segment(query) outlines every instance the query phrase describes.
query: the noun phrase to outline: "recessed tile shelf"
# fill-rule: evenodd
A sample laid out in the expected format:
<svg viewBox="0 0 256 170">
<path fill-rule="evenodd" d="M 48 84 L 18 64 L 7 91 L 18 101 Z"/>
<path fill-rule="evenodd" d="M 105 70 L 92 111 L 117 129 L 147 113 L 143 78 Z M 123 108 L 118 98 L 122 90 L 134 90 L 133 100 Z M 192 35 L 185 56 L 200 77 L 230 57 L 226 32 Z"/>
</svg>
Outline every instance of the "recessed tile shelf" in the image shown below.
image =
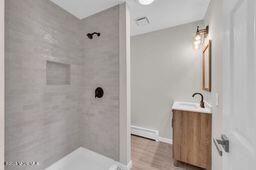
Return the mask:
<svg viewBox="0 0 256 170">
<path fill-rule="evenodd" d="M 70 64 L 65 64 L 51 61 L 47 61 L 46 64 L 46 77 L 47 85 L 70 85 L 71 83 L 71 68 Z"/>
</svg>

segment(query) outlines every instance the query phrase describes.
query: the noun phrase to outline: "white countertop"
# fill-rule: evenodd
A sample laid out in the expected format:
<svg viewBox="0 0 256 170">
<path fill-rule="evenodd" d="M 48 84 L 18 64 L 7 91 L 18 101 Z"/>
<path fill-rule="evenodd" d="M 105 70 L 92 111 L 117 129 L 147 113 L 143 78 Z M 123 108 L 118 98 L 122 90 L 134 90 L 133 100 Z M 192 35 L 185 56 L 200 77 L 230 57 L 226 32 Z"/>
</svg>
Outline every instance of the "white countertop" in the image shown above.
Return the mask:
<svg viewBox="0 0 256 170">
<path fill-rule="evenodd" d="M 176 102 L 178 101 L 174 102 L 173 107 L 172 105 L 172 110 L 177 110 L 188 111 L 195 112 L 204 113 L 211 114 L 212 112 L 211 106 L 207 103 L 205 103 L 205 108 L 201 108 L 199 103 L 187 102 Z"/>
</svg>

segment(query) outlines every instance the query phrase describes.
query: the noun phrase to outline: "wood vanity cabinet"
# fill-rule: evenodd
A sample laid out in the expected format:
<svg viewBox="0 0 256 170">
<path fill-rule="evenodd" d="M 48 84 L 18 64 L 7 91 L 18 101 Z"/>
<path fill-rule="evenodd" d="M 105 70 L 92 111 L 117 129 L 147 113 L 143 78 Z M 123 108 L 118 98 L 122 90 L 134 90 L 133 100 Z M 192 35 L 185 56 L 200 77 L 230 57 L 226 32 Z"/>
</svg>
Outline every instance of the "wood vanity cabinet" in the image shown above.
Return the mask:
<svg viewBox="0 0 256 170">
<path fill-rule="evenodd" d="M 212 118 L 211 114 L 204 113 L 200 113 L 187 111 L 173 110 L 173 149 L 173 155 L 175 162 L 179 161 L 209 170 L 211 169 L 211 136 Z"/>
</svg>

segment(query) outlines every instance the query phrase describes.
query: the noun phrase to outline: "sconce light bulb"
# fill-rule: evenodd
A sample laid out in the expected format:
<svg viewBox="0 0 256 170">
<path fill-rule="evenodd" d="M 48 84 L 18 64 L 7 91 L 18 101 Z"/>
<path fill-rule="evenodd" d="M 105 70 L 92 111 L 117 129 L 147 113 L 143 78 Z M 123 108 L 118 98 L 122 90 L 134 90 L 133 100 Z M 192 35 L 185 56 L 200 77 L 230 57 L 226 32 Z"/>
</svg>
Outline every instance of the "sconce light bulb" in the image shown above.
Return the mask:
<svg viewBox="0 0 256 170">
<path fill-rule="evenodd" d="M 195 36 L 195 39 L 196 41 L 201 40 L 201 34 L 200 36 L 199 34 Z"/>
<path fill-rule="evenodd" d="M 198 45 L 198 46 L 202 43 L 200 42 L 202 41 L 198 40 L 194 42 L 194 45 Z"/>
</svg>

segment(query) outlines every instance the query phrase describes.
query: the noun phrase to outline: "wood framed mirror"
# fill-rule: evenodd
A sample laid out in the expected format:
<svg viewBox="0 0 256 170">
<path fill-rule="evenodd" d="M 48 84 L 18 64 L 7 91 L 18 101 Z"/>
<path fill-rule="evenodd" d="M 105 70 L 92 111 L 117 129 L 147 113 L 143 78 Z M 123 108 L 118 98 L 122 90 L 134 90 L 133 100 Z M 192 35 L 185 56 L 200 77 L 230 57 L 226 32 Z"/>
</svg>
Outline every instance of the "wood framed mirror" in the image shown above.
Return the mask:
<svg viewBox="0 0 256 170">
<path fill-rule="evenodd" d="M 211 92 L 212 84 L 211 86 L 212 81 L 211 68 L 212 70 L 211 66 L 212 68 L 211 63 L 212 63 L 211 59 L 212 61 L 211 50 L 212 42 L 209 40 L 206 45 L 203 49 L 203 54 L 202 52 L 203 60 L 203 78 L 202 82 L 203 90 L 205 90 Z"/>
</svg>

